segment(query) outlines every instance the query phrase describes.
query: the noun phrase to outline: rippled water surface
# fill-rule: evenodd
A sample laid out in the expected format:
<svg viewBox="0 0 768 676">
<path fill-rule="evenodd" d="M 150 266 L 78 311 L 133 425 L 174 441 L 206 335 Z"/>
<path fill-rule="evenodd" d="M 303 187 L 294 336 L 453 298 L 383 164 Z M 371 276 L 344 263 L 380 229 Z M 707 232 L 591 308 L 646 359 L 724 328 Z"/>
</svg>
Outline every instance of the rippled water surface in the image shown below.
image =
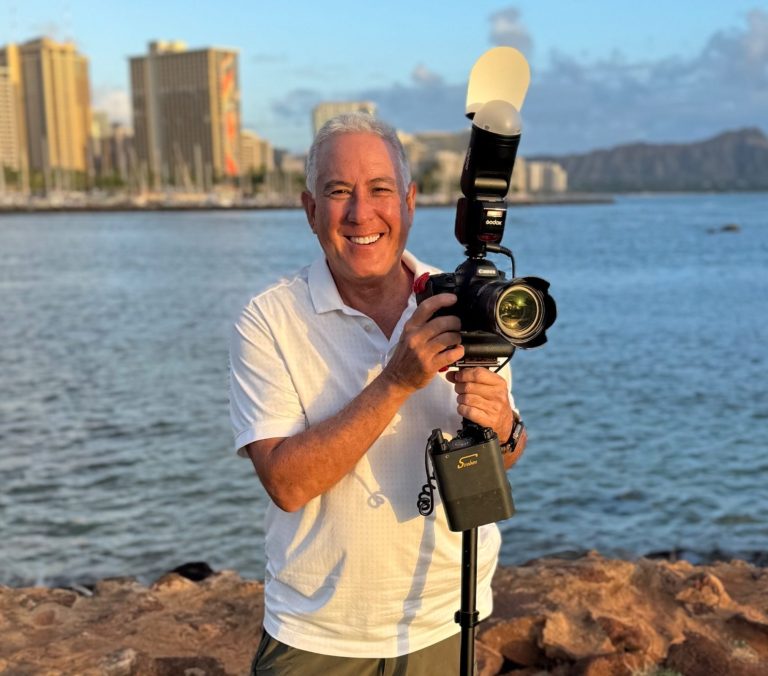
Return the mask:
<svg viewBox="0 0 768 676">
<path fill-rule="evenodd" d="M 133 574 L 147 580 L 187 560 L 204 560 L 254 578 L 263 576 L 261 521 L 265 497 L 248 461 L 233 456 L 227 409 L 227 337 L 232 318 L 260 285 L 311 260 L 320 251 L 299 211 L 0 216 L 0 584 L 82 582 L 109 575 Z M 530 429 L 529 451 L 511 474 L 518 514 L 504 524 L 503 563 L 518 563 L 545 554 L 595 548 L 608 555 L 635 555 L 678 548 L 703 554 L 718 549 L 739 555 L 768 550 L 768 202 L 767 195 L 706 195 L 620 198 L 612 205 L 513 208 L 504 242 L 515 250 L 519 274 L 535 274 L 550 279 L 560 314 L 544 349 L 517 353 L 513 362 L 516 397 Z M 421 209 L 412 232 L 410 249 L 430 262 L 450 270 L 463 258 L 453 235 L 453 209 Z M 739 223 L 740 232 L 720 232 L 725 223 Z"/>
</svg>

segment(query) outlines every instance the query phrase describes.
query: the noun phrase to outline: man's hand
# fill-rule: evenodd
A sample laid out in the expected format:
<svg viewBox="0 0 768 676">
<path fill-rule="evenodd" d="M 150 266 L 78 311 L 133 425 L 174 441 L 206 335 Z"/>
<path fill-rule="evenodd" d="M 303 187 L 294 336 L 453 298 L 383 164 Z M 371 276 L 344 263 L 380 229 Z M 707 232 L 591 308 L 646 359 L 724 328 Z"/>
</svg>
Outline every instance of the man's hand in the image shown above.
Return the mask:
<svg viewBox="0 0 768 676">
<path fill-rule="evenodd" d="M 452 364 L 463 356 L 465 349 L 461 346 L 460 321 L 456 316 L 431 317 L 439 308 L 452 306 L 458 300 L 454 294 L 443 293 L 431 297 L 422 302 L 405 325 L 394 354 L 381 374 L 396 385 L 411 393 L 426 386 L 439 370 Z"/>
<path fill-rule="evenodd" d="M 508 385 L 501 375 L 481 367 L 472 367 L 450 372 L 445 377 L 452 383 L 457 394 L 457 412 L 463 417 L 482 426 L 492 428 L 498 435 L 500 442 L 505 442 L 511 434 L 514 423 L 512 409 L 509 402 Z"/>
</svg>

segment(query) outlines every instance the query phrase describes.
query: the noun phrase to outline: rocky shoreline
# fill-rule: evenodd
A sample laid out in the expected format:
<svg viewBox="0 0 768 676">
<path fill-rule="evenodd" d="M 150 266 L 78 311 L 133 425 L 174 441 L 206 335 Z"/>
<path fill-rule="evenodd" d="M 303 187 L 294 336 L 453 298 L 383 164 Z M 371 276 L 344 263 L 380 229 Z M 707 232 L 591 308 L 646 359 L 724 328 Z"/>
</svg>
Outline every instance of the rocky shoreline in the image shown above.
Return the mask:
<svg viewBox="0 0 768 676">
<path fill-rule="evenodd" d="M 768 569 L 737 560 L 696 566 L 684 561 L 641 559 L 632 562 L 605 558 L 593 552 L 578 559 L 539 559 L 523 566 L 499 568 L 494 581 L 495 614 L 477 628 L 478 676 L 509 674 L 520 676 L 763 676 L 768 674 Z M 247 673 L 260 631 L 263 612 L 262 583 L 241 578 L 233 571 L 211 572 L 205 564 L 189 564 L 145 587 L 133 578 L 113 578 L 100 581 L 91 588 L 0 587 L 0 673 L 4 676 L 63 675 L 103 676 L 223 676 Z"/>
</svg>

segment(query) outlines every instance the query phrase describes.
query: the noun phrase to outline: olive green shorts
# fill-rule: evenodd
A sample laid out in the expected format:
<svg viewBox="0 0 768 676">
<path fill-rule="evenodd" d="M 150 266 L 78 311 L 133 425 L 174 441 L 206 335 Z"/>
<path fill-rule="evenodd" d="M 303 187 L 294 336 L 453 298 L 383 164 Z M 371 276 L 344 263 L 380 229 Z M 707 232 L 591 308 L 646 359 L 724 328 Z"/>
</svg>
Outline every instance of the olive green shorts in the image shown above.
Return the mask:
<svg viewBox="0 0 768 676">
<path fill-rule="evenodd" d="M 460 644 L 460 633 L 414 653 L 391 658 L 351 658 L 317 654 L 288 646 L 271 637 L 264 631 L 251 668 L 250 676 L 429 676 L 438 674 L 442 676 L 454 676 L 459 674 Z"/>
</svg>

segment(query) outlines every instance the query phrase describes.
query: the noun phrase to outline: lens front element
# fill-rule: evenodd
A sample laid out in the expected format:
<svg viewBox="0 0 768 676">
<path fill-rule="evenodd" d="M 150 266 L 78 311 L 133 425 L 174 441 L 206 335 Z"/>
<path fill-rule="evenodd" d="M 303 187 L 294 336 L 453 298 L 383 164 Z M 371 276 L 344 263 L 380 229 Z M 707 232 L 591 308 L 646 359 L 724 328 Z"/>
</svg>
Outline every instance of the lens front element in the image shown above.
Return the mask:
<svg viewBox="0 0 768 676">
<path fill-rule="evenodd" d="M 541 327 L 543 316 L 543 309 L 539 293 L 533 288 L 516 284 L 509 287 L 499 295 L 497 300 L 495 316 L 498 329 L 513 341 L 526 339 L 537 333 Z"/>
</svg>

